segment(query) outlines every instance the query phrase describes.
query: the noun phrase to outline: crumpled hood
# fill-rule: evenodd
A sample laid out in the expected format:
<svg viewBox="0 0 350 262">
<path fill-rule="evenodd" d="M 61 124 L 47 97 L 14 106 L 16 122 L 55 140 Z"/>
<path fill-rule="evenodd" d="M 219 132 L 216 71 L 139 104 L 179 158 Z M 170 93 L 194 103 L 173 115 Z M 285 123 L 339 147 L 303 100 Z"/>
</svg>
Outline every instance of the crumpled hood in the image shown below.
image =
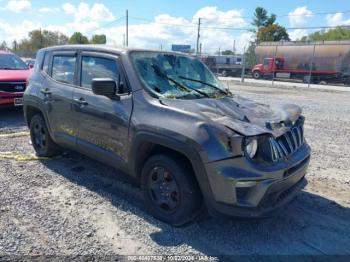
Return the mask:
<svg viewBox="0 0 350 262">
<path fill-rule="evenodd" d="M 278 137 L 287 131 L 300 116 L 302 112 L 301 108 L 299 106 L 291 104 L 287 104 L 271 106 L 262 104 L 237 96 L 225 97 L 221 99 L 196 99 L 192 100 L 170 99 L 161 99 L 161 102 L 165 105 L 184 111 L 201 115 L 203 118 L 225 126 L 230 129 L 245 136 L 253 136 L 267 133 L 271 134 L 275 137 Z"/>
</svg>

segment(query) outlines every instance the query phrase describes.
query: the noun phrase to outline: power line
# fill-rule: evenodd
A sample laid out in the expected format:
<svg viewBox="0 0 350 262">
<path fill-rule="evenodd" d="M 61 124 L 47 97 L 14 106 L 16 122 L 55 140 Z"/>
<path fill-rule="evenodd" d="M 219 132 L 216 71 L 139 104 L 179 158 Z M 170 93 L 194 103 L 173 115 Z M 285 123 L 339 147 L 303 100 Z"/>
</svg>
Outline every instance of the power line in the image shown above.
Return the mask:
<svg viewBox="0 0 350 262">
<path fill-rule="evenodd" d="M 198 28 L 198 23 L 188 22 L 190 23 L 184 24 L 179 24 L 160 22 L 155 21 L 151 19 L 144 18 L 138 17 L 133 17 L 129 16 L 129 19 L 136 20 L 144 21 L 149 23 L 162 25 L 178 27 L 191 28 Z M 319 30 L 325 29 L 346 28 L 350 28 L 350 25 L 340 25 L 338 26 L 319 26 L 297 27 L 285 27 L 287 31 L 288 30 L 310 30 L 321 29 Z M 251 31 L 255 29 L 253 28 L 236 27 L 220 26 L 205 26 L 201 25 L 201 29 L 212 30 L 217 30 L 238 31 Z M 102 26 L 101 26 L 97 29 L 95 31 L 100 29 L 105 28 L 111 25 L 119 22 L 126 18 L 126 16 L 122 16 Z M 345 12 L 349 12 L 350 14 L 350 11 L 343 11 Z"/>
<path fill-rule="evenodd" d="M 132 18 L 132 19 L 146 21 L 151 23 L 164 25 L 181 27 L 198 28 L 198 25 L 193 23 L 185 24 L 179 24 L 167 23 L 159 22 L 152 20 L 144 18 L 134 17 L 129 17 Z M 350 25 L 340 25 L 338 26 L 319 26 L 299 27 L 284 27 L 288 30 L 304 29 L 306 30 L 311 29 L 309 30 L 316 29 L 332 29 L 340 27 L 343 28 L 350 28 Z M 235 28 L 231 27 L 211 26 L 201 26 L 201 29 L 216 30 L 221 30 L 242 31 L 250 31 L 255 29 L 253 28 Z"/>
<path fill-rule="evenodd" d="M 116 23 L 118 23 L 122 21 L 123 18 L 124 20 L 125 16 L 121 16 L 123 17 L 120 17 L 109 22 L 103 25 L 99 26 L 100 27 L 92 32 L 94 32 L 101 29 L 108 27 Z"/>
<path fill-rule="evenodd" d="M 321 15 L 328 15 L 341 13 L 342 14 L 350 13 L 350 10 L 347 10 L 343 11 L 332 11 L 316 12 L 309 14 L 280 14 L 282 15 L 275 14 L 277 18 L 280 17 L 309 17 Z M 229 20 L 248 19 L 252 19 L 256 17 L 252 16 L 236 16 L 238 17 L 226 18 L 220 18 L 220 20 Z M 133 19 L 138 20 L 142 20 L 151 22 L 154 21 L 153 19 L 136 17 L 132 17 Z M 201 18 L 201 20 L 211 20 L 206 18 L 205 18 Z M 196 24 L 194 23 L 193 23 L 194 25 Z"/>
<path fill-rule="evenodd" d="M 280 14 L 282 15 L 274 14 L 277 17 L 275 18 L 284 17 L 309 17 L 321 15 L 328 15 L 341 13 L 342 14 L 350 13 L 350 10 L 346 10 L 344 11 L 339 11 L 321 12 L 317 12 L 309 14 Z M 238 17 L 226 18 L 220 18 L 220 20 L 229 20 L 246 19 L 253 19 L 256 17 L 252 16 L 236 16 Z M 209 20 L 205 18 L 203 18 L 201 19 L 207 20 Z"/>
</svg>

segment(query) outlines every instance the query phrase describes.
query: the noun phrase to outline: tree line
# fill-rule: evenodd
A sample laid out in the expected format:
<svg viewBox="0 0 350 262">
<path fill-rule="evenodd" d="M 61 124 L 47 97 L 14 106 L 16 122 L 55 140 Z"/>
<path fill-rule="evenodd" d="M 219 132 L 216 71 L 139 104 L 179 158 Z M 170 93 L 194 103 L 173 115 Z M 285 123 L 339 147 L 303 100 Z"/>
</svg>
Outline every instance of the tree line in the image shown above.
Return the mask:
<svg viewBox="0 0 350 262">
<path fill-rule="evenodd" d="M 277 23 L 277 18 L 275 14 L 268 14 L 267 10 L 262 7 L 257 7 L 255 10 L 253 19 L 252 24 L 254 26 L 254 30 L 251 31 L 254 33 L 254 40 L 250 44 L 247 51 L 249 57 L 247 58 L 248 60 L 255 59 L 254 49 L 256 44 L 259 44 L 260 42 L 273 41 L 290 41 L 290 38 L 286 28 Z M 308 41 L 325 41 L 346 40 L 350 40 L 350 29 L 341 27 L 337 27 L 329 30 L 322 30 L 311 33 L 296 40 L 305 42 Z M 220 54 L 227 55 L 233 55 L 235 50 L 225 50 Z"/>
<path fill-rule="evenodd" d="M 34 56 L 37 51 L 42 48 L 58 45 L 75 44 L 106 44 L 106 35 L 100 34 L 93 35 L 90 39 L 86 36 L 79 32 L 73 33 L 70 37 L 57 31 L 41 30 L 34 30 L 28 33 L 28 37 L 23 39 L 18 42 L 16 40 L 9 44 L 4 40 L 0 45 L 0 50 L 10 50 L 13 52 L 19 53 L 24 56 Z"/>
<path fill-rule="evenodd" d="M 69 37 L 68 36 L 57 31 L 41 30 L 34 30 L 28 33 L 28 37 L 19 41 L 20 42 L 14 41 L 9 45 L 5 40 L 0 45 L 0 50 L 10 50 L 23 55 L 34 56 L 37 51 L 41 48 L 57 45 L 74 44 L 106 44 L 106 35 L 102 34 L 93 35 L 90 39 L 80 32 L 76 32 Z M 262 7 L 257 7 L 255 10 L 252 24 L 255 28 L 251 31 L 254 33 L 254 39 L 250 44 L 246 52 L 248 55 L 247 59 L 249 64 L 254 63 L 255 57 L 254 49 L 257 43 L 269 41 L 289 41 L 290 39 L 289 35 L 285 27 L 277 23 L 277 18 L 275 14 L 268 14 L 268 11 Z M 350 29 L 339 27 L 333 29 L 317 31 L 303 37 L 298 41 L 317 41 L 340 40 L 350 40 Z M 229 55 L 233 55 L 236 50 L 223 50 L 220 54 Z"/>
</svg>

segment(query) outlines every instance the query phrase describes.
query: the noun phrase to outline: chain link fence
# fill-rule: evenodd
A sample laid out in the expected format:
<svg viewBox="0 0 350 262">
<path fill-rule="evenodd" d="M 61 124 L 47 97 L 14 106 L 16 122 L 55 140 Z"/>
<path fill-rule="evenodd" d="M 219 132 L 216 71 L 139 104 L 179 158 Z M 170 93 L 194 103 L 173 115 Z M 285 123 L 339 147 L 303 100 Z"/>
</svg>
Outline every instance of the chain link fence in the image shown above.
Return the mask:
<svg viewBox="0 0 350 262">
<path fill-rule="evenodd" d="M 201 58 L 213 72 L 222 77 L 231 77 L 232 80 L 243 81 L 250 79 L 255 79 L 255 82 L 270 84 L 288 82 L 303 86 L 318 85 L 350 85 L 350 41 L 322 41 L 320 42 L 267 42 L 256 45 L 252 43 L 245 49 L 244 54 L 227 56 L 223 55 L 213 55 L 201 56 Z"/>
</svg>

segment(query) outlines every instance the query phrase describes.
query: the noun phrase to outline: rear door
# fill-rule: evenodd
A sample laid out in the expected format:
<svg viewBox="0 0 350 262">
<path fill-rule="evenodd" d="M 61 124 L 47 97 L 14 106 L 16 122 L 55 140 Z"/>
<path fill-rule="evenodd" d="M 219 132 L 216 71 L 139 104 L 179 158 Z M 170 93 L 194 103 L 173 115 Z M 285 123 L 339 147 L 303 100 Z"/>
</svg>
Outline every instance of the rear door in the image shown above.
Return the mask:
<svg viewBox="0 0 350 262">
<path fill-rule="evenodd" d="M 129 145 L 128 138 L 129 121 L 132 110 L 132 97 L 127 86 L 121 64 L 117 56 L 100 53 L 88 52 L 82 52 L 79 56 L 79 87 L 76 88 L 73 96 L 74 102 L 74 114 L 79 123 L 77 138 L 78 149 L 83 153 L 106 162 L 110 161 L 114 164 L 125 164 Z M 115 99 L 93 94 L 91 85 L 93 78 L 111 78 L 117 82 L 123 82 L 125 88 L 119 92 L 120 99 Z"/>
<path fill-rule="evenodd" d="M 77 57 L 76 52 L 63 52 L 53 52 L 50 58 L 44 58 L 49 59 L 50 63 L 47 76 L 42 86 L 41 93 L 43 93 L 46 110 L 50 127 L 53 133 L 55 139 L 58 143 L 70 146 L 74 146 L 76 141 L 77 121 L 72 117 L 73 94 L 77 80 Z"/>
</svg>

